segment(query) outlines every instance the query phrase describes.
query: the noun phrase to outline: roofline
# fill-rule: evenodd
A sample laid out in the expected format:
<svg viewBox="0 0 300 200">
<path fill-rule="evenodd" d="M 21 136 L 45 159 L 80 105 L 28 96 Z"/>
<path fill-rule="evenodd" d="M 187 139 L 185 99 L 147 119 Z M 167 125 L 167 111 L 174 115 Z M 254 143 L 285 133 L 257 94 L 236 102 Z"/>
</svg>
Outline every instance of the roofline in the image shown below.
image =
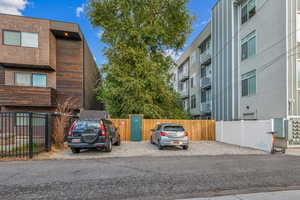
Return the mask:
<svg viewBox="0 0 300 200">
<path fill-rule="evenodd" d="M 9 16 L 19 17 L 21 18 L 36 19 L 47 21 L 59 22 L 73 24 L 78 25 L 80 28 L 80 25 L 78 23 L 66 21 L 58 20 L 43 18 L 34 17 L 26 16 L 17 15 L 2 13 L 0 13 L 0 15 Z"/>
<path fill-rule="evenodd" d="M 204 32 L 208 26 L 211 26 L 211 18 L 208 23 L 203 27 L 201 31 L 195 38 L 192 42 L 186 49 L 182 54 L 176 61 L 177 62 L 175 62 L 177 66 L 175 67 L 178 67 L 178 65 L 181 65 L 185 63 L 188 59 L 188 56 L 187 58 L 182 61 L 184 62 L 179 63 L 179 62 L 188 50 L 193 46 L 194 42 L 196 42 L 197 38 L 201 37 L 201 36 Z"/>
<path fill-rule="evenodd" d="M 76 25 L 78 26 L 78 31 L 81 33 L 83 41 L 87 43 L 88 50 L 92 53 L 89 45 L 86 39 L 85 40 L 85 35 L 84 35 L 80 25 L 77 23 L 65 21 L 60 20 L 56 20 L 41 18 L 26 16 L 17 15 L 2 13 L 0 13 L 0 17 L 1 15 L 6 16 L 10 16 L 22 18 L 32 19 L 45 20 L 43 21 L 55 22 L 66 23 Z M 94 55 L 92 54 L 94 62 L 95 62 L 98 67 L 96 60 L 94 59 Z"/>
</svg>

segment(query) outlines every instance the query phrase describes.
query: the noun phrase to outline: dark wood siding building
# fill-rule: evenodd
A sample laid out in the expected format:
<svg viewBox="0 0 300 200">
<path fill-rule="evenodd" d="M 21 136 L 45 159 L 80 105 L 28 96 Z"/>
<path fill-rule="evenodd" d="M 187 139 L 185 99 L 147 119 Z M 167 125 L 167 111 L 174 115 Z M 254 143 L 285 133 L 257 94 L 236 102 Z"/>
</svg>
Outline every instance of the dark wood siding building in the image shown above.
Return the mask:
<svg viewBox="0 0 300 200">
<path fill-rule="evenodd" d="M 98 73 L 97 66 L 90 51 L 78 24 L 17 16 L 0 14 L 0 105 L 1 111 L 55 111 L 58 103 L 62 103 L 67 99 L 71 98 L 75 102 L 74 111 L 78 111 L 83 109 L 88 110 L 92 109 L 97 110 L 101 110 L 101 105 L 96 102 L 94 89 L 97 81 Z"/>
</svg>

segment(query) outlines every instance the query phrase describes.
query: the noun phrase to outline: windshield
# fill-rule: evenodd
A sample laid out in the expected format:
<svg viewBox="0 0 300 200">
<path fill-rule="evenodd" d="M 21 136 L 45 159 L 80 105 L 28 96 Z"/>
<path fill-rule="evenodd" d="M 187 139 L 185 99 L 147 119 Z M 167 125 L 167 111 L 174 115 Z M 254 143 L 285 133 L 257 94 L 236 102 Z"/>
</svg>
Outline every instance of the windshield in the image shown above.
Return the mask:
<svg viewBox="0 0 300 200">
<path fill-rule="evenodd" d="M 75 130 L 89 129 L 92 128 L 96 129 L 100 128 L 100 122 L 96 121 L 78 121 L 75 126 L 74 129 Z"/>
<path fill-rule="evenodd" d="M 164 129 L 166 131 L 184 131 L 184 128 L 181 126 L 165 126 Z"/>
</svg>

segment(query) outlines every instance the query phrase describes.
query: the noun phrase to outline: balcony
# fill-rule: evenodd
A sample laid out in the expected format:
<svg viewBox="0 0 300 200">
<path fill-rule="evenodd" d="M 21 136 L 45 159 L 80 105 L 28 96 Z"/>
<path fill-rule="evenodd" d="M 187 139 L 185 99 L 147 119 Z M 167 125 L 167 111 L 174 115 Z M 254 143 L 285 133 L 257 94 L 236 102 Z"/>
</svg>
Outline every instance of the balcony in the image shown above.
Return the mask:
<svg viewBox="0 0 300 200">
<path fill-rule="evenodd" d="M 183 72 L 179 74 L 179 81 L 183 82 L 189 79 L 189 76 L 187 72 Z"/>
<path fill-rule="evenodd" d="M 200 64 L 202 65 L 206 65 L 210 63 L 211 63 L 212 51 L 210 47 L 209 49 L 208 49 L 204 52 L 201 54 L 200 55 Z"/>
<path fill-rule="evenodd" d="M 29 87 L 21 86 L 16 86 L 0 85 L 0 106 L 24 106 L 45 107 L 52 107 L 56 105 L 56 93 L 54 89 L 52 88 Z"/>
<path fill-rule="evenodd" d="M 203 115 L 208 114 L 212 112 L 212 102 L 210 101 L 206 101 L 208 102 L 201 103 L 200 108 L 202 110 L 200 110 L 202 114 Z"/>
<path fill-rule="evenodd" d="M 183 99 L 185 99 L 189 97 L 188 92 L 187 90 L 182 90 L 184 91 L 179 91 L 180 97 Z"/>
<path fill-rule="evenodd" d="M 211 77 L 209 76 L 205 77 L 202 77 L 200 80 L 200 87 L 203 88 L 207 88 L 211 87 Z"/>
</svg>

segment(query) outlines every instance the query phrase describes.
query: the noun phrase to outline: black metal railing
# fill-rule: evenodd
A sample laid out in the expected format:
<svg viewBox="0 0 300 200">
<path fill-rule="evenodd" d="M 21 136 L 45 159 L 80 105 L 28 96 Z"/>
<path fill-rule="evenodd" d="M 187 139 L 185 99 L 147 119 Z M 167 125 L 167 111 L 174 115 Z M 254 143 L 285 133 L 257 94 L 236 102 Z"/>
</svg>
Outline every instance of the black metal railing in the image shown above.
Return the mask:
<svg viewBox="0 0 300 200">
<path fill-rule="evenodd" d="M 32 158 L 40 152 L 49 151 L 51 143 L 50 140 L 49 124 L 50 120 L 50 115 L 43 113 L 21 112 L 0 112 L 0 158 L 13 157 Z"/>
</svg>

